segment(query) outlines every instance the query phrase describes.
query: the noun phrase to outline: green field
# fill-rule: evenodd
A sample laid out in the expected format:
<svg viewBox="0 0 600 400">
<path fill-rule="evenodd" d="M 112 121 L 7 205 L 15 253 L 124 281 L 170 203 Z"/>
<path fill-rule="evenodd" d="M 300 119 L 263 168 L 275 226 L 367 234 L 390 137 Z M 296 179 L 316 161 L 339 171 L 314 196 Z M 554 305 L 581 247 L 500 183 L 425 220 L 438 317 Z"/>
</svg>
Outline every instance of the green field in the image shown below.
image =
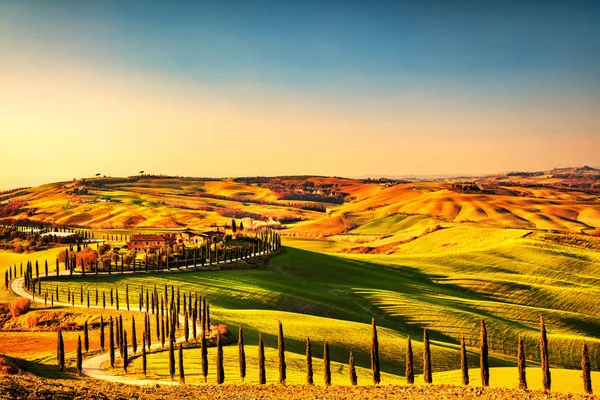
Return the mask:
<svg viewBox="0 0 600 400">
<path fill-rule="evenodd" d="M 303 354 L 305 337 L 310 336 L 317 349 L 325 339 L 330 343 L 332 360 L 346 364 L 349 350 L 354 350 L 358 366 L 369 368 L 370 319 L 374 316 L 380 328 L 382 369 L 389 374 L 403 375 L 405 339 L 408 334 L 413 338 L 416 355 L 421 353 L 422 328 L 429 329 L 433 344 L 434 371 L 447 371 L 459 368 L 458 338 L 464 332 L 473 362 L 477 362 L 480 317 L 484 318 L 488 326 L 492 367 L 515 366 L 516 344 L 519 334 L 524 336 L 528 354 L 534 366 L 537 359 L 538 323 L 540 313 L 545 316 L 550 342 L 550 359 L 553 366 L 567 368 L 579 367 L 581 341 L 586 339 L 594 355 L 600 348 L 596 333 L 600 326 L 598 276 L 599 256 L 596 252 L 544 242 L 524 236 L 528 231 L 457 226 L 440 230 L 403 246 L 401 255 L 342 255 L 319 250 L 318 242 L 287 239 L 285 252 L 271 259 L 266 269 L 221 271 L 126 277 L 118 276 L 69 280 L 51 280 L 46 283 L 51 289 L 58 285 L 65 291 L 67 286 L 78 291 L 81 283 L 85 289 L 107 291 L 116 286 L 122 294 L 126 283 L 130 286 L 131 304 L 137 307 L 136 291 L 140 286 L 162 288 L 165 283 L 179 286 L 182 291 L 197 291 L 209 298 L 213 319 L 235 330 L 239 323 L 245 326 L 248 344 L 255 345 L 258 330 L 266 335 L 267 346 L 274 346 L 278 319 L 283 323 L 290 353 Z M 599 360 L 592 357 L 592 367 L 597 370 Z M 417 371 L 421 370 L 421 358 L 416 356 Z"/>
</svg>

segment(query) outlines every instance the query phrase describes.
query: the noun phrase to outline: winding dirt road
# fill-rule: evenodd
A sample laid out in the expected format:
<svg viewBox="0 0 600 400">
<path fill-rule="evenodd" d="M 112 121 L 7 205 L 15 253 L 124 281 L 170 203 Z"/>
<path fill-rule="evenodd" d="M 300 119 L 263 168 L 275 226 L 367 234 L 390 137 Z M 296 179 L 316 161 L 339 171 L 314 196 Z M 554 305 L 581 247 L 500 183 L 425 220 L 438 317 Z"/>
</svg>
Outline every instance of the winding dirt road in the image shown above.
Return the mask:
<svg viewBox="0 0 600 400">
<path fill-rule="evenodd" d="M 148 379 L 137 379 L 114 375 L 109 373 L 102 369 L 102 365 L 110 362 L 110 354 L 107 352 L 89 358 L 85 358 L 82 365 L 82 373 L 87 376 L 93 378 L 112 382 L 135 385 L 156 385 L 157 383 L 161 385 L 179 385 L 178 381 L 160 381 Z M 11 290 L 18 296 L 40 303 L 44 303 L 44 298 L 40 297 L 35 297 L 25 290 L 25 285 L 24 278 L 20 277 L 13 280 L 10 285 Z M 81 305 L 55 301 L 54 306 L 74 307 L 90 309 L 105 309 L 102 306 L 81 304 Z M 143 271 L 124 271 L 123 274 L 134 274 L 138 275 L 158 273 L 173 273 L 177 270 L 147 272 Z M 89 277 L 112 276 L 105 272 L 99 272 L 98 274 L 92 273 L 86 274 L 85 277 Z M 150 349 L 161 349 L 162 345 L 159 342 L 151 345 Z M 60 271 L 59 276 L 71 276 L 68 271 Z M 198 268 L 186 268 L 181 271 L 198 271 Z M 176 340 L 177 343 L 185 341 L 184 337 L 181 337 Z M 106 309 L 112 309 L 116 310 L 116 307 L 106 305 Z M 266 254 L 268 252 L 264 252 L 255 254 L 255 257 Z M 179 315 L 180 322 L 184 323 L 184 317 Z M 132 348 L 128 346 L 128 353 L 133 354 Z M 47 275 L 49 279 L 57 275 Z M 198 333 L 202 328 L 197 325 Z M 111 275 L 117 275 L 122 274 L 119 272 Z M 83 277 L 81 274 L 72 276 Z M 239 261 L 239 258 L 232 261 Z M 221 261 L 217 265 L 225 262 Z M 145 311 L 150 312 L 147 308 Z"/>
</svg>

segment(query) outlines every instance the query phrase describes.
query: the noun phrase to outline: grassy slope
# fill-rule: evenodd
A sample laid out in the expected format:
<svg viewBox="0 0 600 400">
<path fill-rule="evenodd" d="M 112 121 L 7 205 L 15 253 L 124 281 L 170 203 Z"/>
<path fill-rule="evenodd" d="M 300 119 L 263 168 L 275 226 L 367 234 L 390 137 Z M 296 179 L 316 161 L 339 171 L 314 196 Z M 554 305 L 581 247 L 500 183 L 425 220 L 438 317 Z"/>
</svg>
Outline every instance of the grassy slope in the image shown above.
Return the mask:
<svg viewBox="0 0 600 400">
<path fill-rule="evenodd" d="M 406 254 L 389 256 L 357 255 L 342 256 L 288 247 L 285 253 L 272 259 L 266 270 L 246 270 L 172 274 L 165 276 L 116 277 L 82 280 L 93 289 L 98 284 L 105 290 L 114 285 L 123 287 L 126 282 L 134 292 L 140 285 L 161 287 L 166 283 L 178 284 L 182 290 L 200 291 L 211 300 L 214 318 L 235 328 L 240 323 L 247 327 L 250 344 L 259 329 L 274 338 L 277 319 L 282 321 L 290 341 L 288 349 L 300 354 L 304 351 L 304 336 L 309 335 L 319 346 L 325 338 L 331 343 L 333 360 L 346 362 L 348 349 L 355 350 L 358 364 L 368 367 L 369 322 L 373 315 L 381 326 L 381 346 L 383 367 L 386 372 L 399 373 L 406 335 L 416 338 L 415 351 L 419 352 L 422 328 L 428 327 L 433 340 L 436 371 L 458 368 L 457 338 L 464 331 L 469 346 L 477 346 L 479 318 L 487 320 L 494 366 L 513 365 L 517 335 L 525 336 L 529 354 L 536 360 L 538 315 L 543 313 L 546 318 L 551 345 L 551 360 L 554 365 L 573 368 L 578 367 L 580 341 L 585 338 L 595 352 L 600 348 L 595 334 L 600 326 L 600 295 L 596 280 L 600 274 L 597 266 L 600 259 L 598 253 L 522 238 L 524 231 L 458 227 L 439 231 L 406 245 Z M 460 239 L 461 246 L 448 247 L 445 240 Z M 290 246 L 300 246 L 308 241 L 287 240 Z M 472 238 L 472 246 L 466 244 L 468 236 Z M 595 369 L 599 360 L 593 359 Z"/>
</svg>

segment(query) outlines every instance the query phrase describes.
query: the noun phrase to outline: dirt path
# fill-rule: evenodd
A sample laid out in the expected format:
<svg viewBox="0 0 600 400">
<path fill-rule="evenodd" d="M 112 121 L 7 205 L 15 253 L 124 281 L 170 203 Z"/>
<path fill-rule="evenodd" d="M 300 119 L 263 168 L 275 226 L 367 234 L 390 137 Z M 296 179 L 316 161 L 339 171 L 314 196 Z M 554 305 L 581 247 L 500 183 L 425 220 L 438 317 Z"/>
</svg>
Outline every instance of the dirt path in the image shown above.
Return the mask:
<svg viewBox="0 0 600 400">
<path fill-rule="evenodd" d="M 106 381 L 134 385 L 156 385 L 158 382 L 161 385 L 179 385 L 178 381 L 159 381 L 147 379 L 137 379 L 114 375 L 109 373 L 102 369 L 103 364 L 110 362 L 110 354 L 107 352 L 88 358 L 84 359 L 82 366 L 82 373 L 89 377 Z M 40 303 L 44 303 L 44 298 L 40 297 L 35 297 L 25 290 L 25 285 L 24 278 L 20 277 L 13 280 L 10 285 L 11 290 L 18 296 Z M 90 309 L 117 309 L 113 306 L 88 306 L 85 304 L 74 304 L 55 301 L 54 306 L 74 307 Z M 124 271 L 123 274 L 145 274 L 174 272 L 175 270 L 161 272 L 129 271 Z M 110 276 L 107 272 L 97 274 L 93 273 L 84 275 L 88 277 Z M 151 344 L 151 349 L 158 349 L 163 347 L 160 343 Z M 59 276 L 70 276 L 69 271 L 60 271 Z M 199 270 L 198 268 L 187 268 L 182 271 L 188 271 Z M 185 337 L 181 337 L 176 340 L 176 343 L 183 342 Z M 180 322 L 184 324 L 184 317 L 179 315 Z M 129 348 L 128 353 L 133 355 L 133 350 Z M 258 256 L 266 254 L 266 252 L 256 254 Z M 48 275 L 49 279 L 57 275 Z M 197 325 L 198 332 L 202 328 Z M 235 259 L 232 261 L 237 261 L 241 259 Z M 145 311 L 150 312 L 147 308 Z M 218 263 L 226 263 L 222 261 Z M 77 276 L 83 276 L 79 274 Z"/>
</svg>

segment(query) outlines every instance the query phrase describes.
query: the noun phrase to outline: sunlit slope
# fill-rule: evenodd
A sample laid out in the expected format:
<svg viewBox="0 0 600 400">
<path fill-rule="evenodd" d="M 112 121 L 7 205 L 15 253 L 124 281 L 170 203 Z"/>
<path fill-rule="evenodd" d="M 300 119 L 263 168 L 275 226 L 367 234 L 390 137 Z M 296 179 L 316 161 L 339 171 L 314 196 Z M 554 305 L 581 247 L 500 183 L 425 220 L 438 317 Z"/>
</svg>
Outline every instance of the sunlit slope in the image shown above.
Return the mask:
<svg viewBox="0 0 600 400">
<path fill-rule="evenodd" d="M 586 195 L 586 200 L 575 200 L 569 197 L 565 199 L 552 199 L 484 194 L 469 194 L 450 191 L 446 183 L 425 183 L 420 185 L 404 184 L 382 188 L 376 193 L 371 193 L 365 198 L 344 205 L 336 211 L 341 214 L 350 215 L 367 212 L 374 218 L 382 218 L 394 213 L 427 215 L 451 222 L 475 222 L 498 226 L 576 231 L 591 227 L 596 227 L 600 222 L 600 204 Z M 364 222 L 357 219 L 359 225 Z"/>
<path fill-rule="evenodd" d="M 88 195 L 69 195 L 68 191 L 81 186 L 81 182 L 64 182 L 45 185 L 22 191 L 10 196 L 9 201 L 24 202 L 26 206 L 16 218 L 26 218 L 61 225 L 100 228 L 180 228 L 189 227 L 196 228 L 207 227 L 216 223 L 221 224 L 231 221 L 232 216 L 231 212 L 223 214 L 218 210 L 238 210 L 251 216 L 255 219 L 299 219 L 306 220 L 322 218 L 324 213 L 289 206 L 291 201 L 280 201 L 272 190 L 256 185 L 247 185 L 230 179 L 218 180 L 142 179 L 132 181 L 125 179 L 103 180 L 102 187 L 88 186 Z M 296 206 L 310 202 L 292 201 Z M 111 198 L 108 202 L 96 201 L 102 198 Z M 27 209 L 35 212 L 27 213 Z"/>
<path fill-rule="evenodd" d="M 459 368 L 457 347 L 459 336 L 464 333 L 469 346 L 478 346 L 480 318 L 487 321 L 494 366 L 500 366 L 515 359 L 517 337 L 522 334 L 533 360 L 537 359 L 539 314 L 544 315 L 548 329 L 553 365 L 574 368 L 580 363 L 580 341 L 586 339 L 593 351 L 600 351 L 600 344 L 596 336 L 600 328 L 600 255 L 593 251 L 568 247 L 525 237 L 526 230 L 480 229 L 462 226 L 437 231 L 402 246 L 407 248 L 399 255 L 345 255 L 315 252 L 337 250 L 323 241 L 287 240 L 285 244 L 309 248 L 313 251 L 287 247 L 285 253 L 272 259 L 265 270 L 228 271 L 77 280 L 71 283 L 63 281 L 49 283 L 51 289 L 57 283 L 65 290 L 67 285 L 77 289 L 80 282 L 93 290 L 99 284 L 102 291 L 116 285 L 122 290 L 127 282 L 133 291 L 140 287 L 162 286 L 166 283 L 180 285 L 183 290 L 199 291 L 207 296 L 213 305 L 215 318 L 235 328 L 240 322 L 253 331 L 259 330 L 274 335 L 277 320 L 283 321 L 295 352 L 302 352 L 303 337 L 308 334 L 317 341 L 329 340 L 339 349 L 356 351 L 360 366 L 368 366 L 369 322 L 373 315 L 381 327 L 385 371 L 391 371 L 401 362 L 406 334 L 421 342 L 423 328 L 429 329 L 436 348 L 436 370 Z M 444 246 L 450 239 L 458 242 L 452 247 Z M 341 353 L 336 353 L 336 361 L 344 361 Z M 594 368 L 600 365 L 594 358 Z"/>
</svg>

